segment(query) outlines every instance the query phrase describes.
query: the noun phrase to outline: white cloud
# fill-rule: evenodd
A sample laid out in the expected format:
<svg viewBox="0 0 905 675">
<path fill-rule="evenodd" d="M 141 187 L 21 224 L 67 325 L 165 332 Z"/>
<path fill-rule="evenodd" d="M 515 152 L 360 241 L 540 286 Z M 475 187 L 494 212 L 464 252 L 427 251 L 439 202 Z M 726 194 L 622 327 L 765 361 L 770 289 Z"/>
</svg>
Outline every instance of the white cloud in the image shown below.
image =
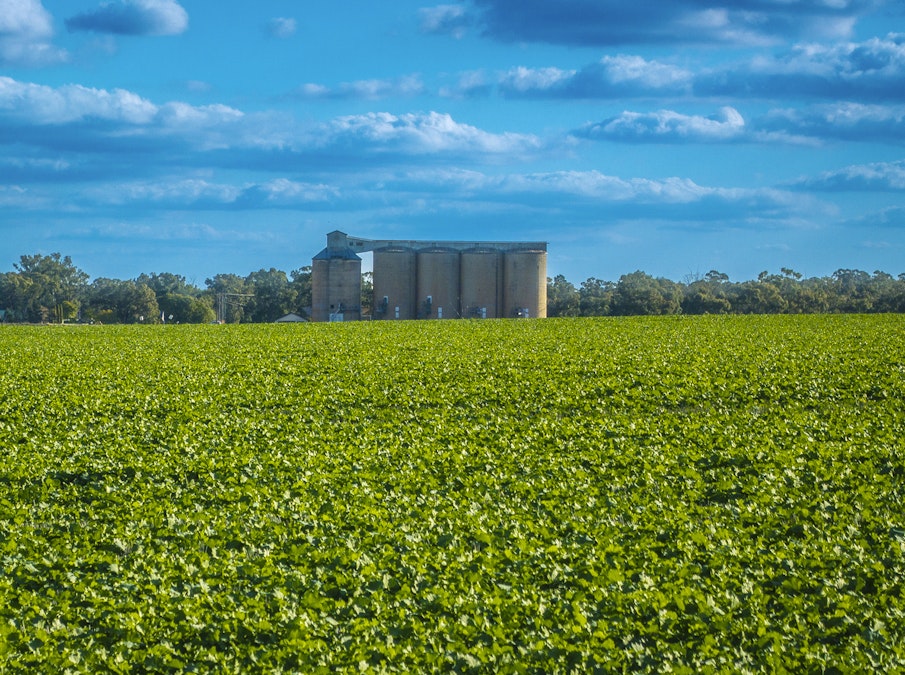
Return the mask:
<svg viewBox="0 0 905 675">
<path fill-rule="evenodd" d="M 90 119 L 125 122 L 131 124 L 146 124 L 152 120 L 158 109 L 154 104 L 131 92 L 119 89 L 111 91 L 84 87 L 80 85 L 68 85 L 57 88 L 36 84 L 19 82 L 10 78 L 0 76 L 0 112 L 12 118 L 35 124 L 63 124 Z"/>
<path fill-rule="evenodd" d="M 485 73 L 480 70 L 461 73 L 456 85 L 452 87 L 442 87 L 439 92 L 441 96 L 449 98 L 468 98 L 489 95 L 492 88 Z"/>
<path fill-rule="evenodd" d="M 607 56 L 601 59 L 600 63 L 609 81 L 615 84 L 636 83 L 650 89 L 673 88 L 679 86 L 685 86 L 691 81 L 692 73 L 685 69 L 669 64 L 648 60 L 636 55 L 618 55 L 613 57 Z"/>
<path fill-rule="evenodd" d="M 254 186 L 253 190 L 265 196 L 267 201 L 273 204 L 284 204 L 289 205 L 325 201 L 338 196 L 339 192 L 335 187 L 321 183 L 311 183 L 294 181 L 284 178 L 280 178 Z M 253 191 L 250 188 L 246 188 L 246 195 Z"/>
<path fill-rule="evenodd" d="M 847 102 L 813 106 L 801 109 L 783 109 L 770 111 L 759 124 L 763 129 L 812 138 L 858 141 L 905 142 L 905 105 L 892 106 Z"/>
<path fill-rule="evenodd" d="M 67 85 L 57 88 L 31 83 L 24 83 L 0 75 L 0 116 L 31 125 L 60 125 L 99 121 L 172 130 L 189 130 L 204 127 L 218 127 L 240 120 L 244 116 L 242 112 L 224 105 L 193 106 L 179 101 L 158 105 L 130 91 L 117 89 L 111 91 L 75 85 Z"/>
<path fill-rule="evenodd" d="M 539 90 L 549 90 L 570 80 L 578 72 L 573 70 L 564 70 L 553 67 L 534 69 L 519 66 L 510 70 L 500 81 L 500 86 L 505 90 L 520 93 Z"/>
<path fill-rule="evenodd" d="M 742 138 L 746 130 L 745 120 L 735 108 L 725 106 L 715 115 L 707 117 L 695 115 L 686 115 L 670 110 L 662 110 L 650 113 L 643 113 L 627 111 L 618 116 L 587 127 L 576 134 L 589 138 L 637 142 L 674 142 L 683 141 L 706 142 L 723 142 Z"/>
<path fill-rule="evenodd" d="M 869 74 L 874 75 L 890 74 L 900 76 L 905 70 L 905 34 L 896 34 L 892 33 L 883 38 L 873 38 L 861 43 L 846 42 L 829 44 L 811 43 L 796 46 L 794 50 L 780 58 L 759 60 L 754 62 L 754 71 L 759 72 L 789 74 L 806 74 L 828 76 L 837 76 L 842 79 L 859 78 Z"/>
<path fill-rule="evenodd" d="M 343 83 L 332 89 L 324 85 L 313 83 L 306 83 L 297 89 L 293 96 L 305 99 L 359 100 L 373 101 L 391 97 L 408 97 L 417 95 L 423 92 L 424 87 L 419 76 L 414 74 L 394 79 L 372 79 Z"/>
<path fill-rule="evenodd" d="M 905 78 L 905 34 L 891 33 L 882 38 L 874 38 L 861 42 L 808 43 L 797 45 L 786 53 L 775 55 L 759 55 L 745 65 L 727 66 L 700 73 L 695 77 L 694 92 L 700 96 L 732 96 L 773 98 L 786 97 L 804 97 L 834 100 L 904 100 L 905 92 L 902 83 Z"/>
<path fill-rule="evenodd" d="M 38 65 L 65 60 L 66 53 L 50 44 L 53 34 L 52 17 L 43 6 L 41 0 L 4 0 L 0 9 L 0 65 Z"/>
<path fill-rule="evenodd" d="M 769 188 L 763 189 L 729 188 L 705 186 L 686 178 L 671 177 L 660 180 L 641 178 L 626 178 L 605 174 L 598 171 L 563 171 L 490 175 L 478 171 L 445 169 L 414 172 L 406 175 L 404 181 L 427 186 L 437 186 L 469 198 L 490 200 L 516 195 L 528 195 L 546 199 L 552 196 L 554 203 L 562 203 L 556 197 L 574 200 L 568 203 L 580 209 L 578 201 L 662 205 L 692 204 L 708 201 L 730 204 L 767 205 L 793 210 L 802 204 L 802 196 L 797 193 Z"/>
<path fill-rule="evenodd" d="M 165 127 L 182 129 L 204 127 L 210 127 L 228 124 L 244 118 L 244 113 L 234 108 L 220 104 L 216 104 L 205 106 L 193 106 L 180 102 L 170 102 L 160 107 L 157 113 L 157 118 Z"/>
<path fill-rule="evenodd" d="M 198 178 L 186 178 L 120 183 L 113 189 L 105 184 L 86 193 L 96 203 L 119 205 L 133 205 L 142 204 L 172 208 L 247 208 L 267 206 L 276 207 L 293 207 L 327 201 L 336 197 L 340 193 L 335 187 L 322 183 L 299 182 L 283 178 L 262 182 L 249 182 L 238 184 L 221 183 Z"/>
<path fill-rule="evenodd" d="M 675 177 L 662 180 L 653 180 L 637 178 L 627 179 L 607 175 L 594 171 L 564 171 L 551 173 L 516 175 L 510 176 L 502 189 L 529 192 L 539 191 L 572 194 L 607 201 L 618 201 L 639 200 L 651 202 L 686 203 L 697 201 L 705 197 L 720 194 L 719 190 L 700 186 L 688 179 Z M 722 191 L 725 197 L 727 191 Z"/>
<path fill-rule="evenodd" d="M 463 38 L 471 22 L 471 18 L 463 5 L 454 5 L 446 4 L 428 8 L 424 8 L 419 11 L 421 21 L 420 30 L 425 33 L 442 33 L 449 34 L 458 39 Z"/>
<path fill-rule="evenodd" d="M 52 35 L 52 19 L 39 0 L 5 0 L 0 13 L 0 35 L 22 35 L 40 37 L 48 37 Z"/>
<path fill-rule="evenodd" d="M 547 98 L 610 98 L 630 96 L 668 95 L 681 95 L 689 92 L 693 81 L 693 72 L 667 63 L 648 60 L 636 55 L 604 56 L 600 61 L 588 65 L 578 70 L 563 70 L 555 67 L 537 68 L 516 67 L 504 74 L 499 81 L 500 92 L 509 96 Z"/>
<path fill-rule="evenodd" d="M 396 115 L 386 112 L 344 116 L 316 125 L 300 125 L 290 117 L 264 113 L 249 115 L 226 105 L 195 106 L 179 101 L 157 104 L 128 90 L 104 90 L 75 85 L 52 87 L 0 77 L 0 123 L 8 129 L 19 129 L 25 147 L 31 147 L 36 158 L 52 156 L 79 159 L 76 169 L 96 171 L 106 162 L 112 172 L 122 171 L 125 151 L 142 151 L 149 162 L 153 156 L 179 157 L 190 166 L 203 166 L 211 160 L 218 166 L 240 167 L 253 165 L 266 171 L 303 170 L 322 165 L 329 158 L 333 167 L 376 161 L 401 161 L 405 158 L 433 156 L 442 162 L 460 158 L 481 161 L 535 156 L 544 149 L 540 140 L 532 135 L 513 133 L 494 133 L 454 120 L 450 115 L 437 112 Z M 91 157 L 72 153 L 85 146 L 94 148 Z"/>
<path fill-rule="evenodd" d="M 438 18 L 429 32 L 454 34 L 462 26 L 477 25 L 484 36 L 503 42 L 563 44 L 577 46 L 599 46 L 625 44 L 673 45 L 678 44 L 762 45 L 782 42 L 794 36 L 838 39 L 850 35 L 858 18 L 867 10 L 883 3 L 872 0 L 857 0 L 840 4 L 813 0 L 747 0 L 743 3 L 703 3 L 699 0 L 672 0 L 655 4 L 617 0 L 562 0 L 552 3 L 548 0 L 467 0 L 463 5 L 441 6 L 432 10 Z M 455 15 L 443 21 L 443 7 L 455 7 Z"/>
<path fill-rule="evenodd" d="M 327 127 L 327 134 L 321 142 L 332 144 L 353 144 L 357 146 L 363 142 L 375 152 L 394 150 L 417 154 L 427 154 L 453 152 L 488 154 L 519 153 L 539 149 L 540 141 L 534 136 L 513 133 L 493 134 L 469 125 L 456 122 L 450 115 L 436 112 L 395 115 L 384 112 L 340 117 L 332 121 Z"/>
<path fill-rule="evenodd" d="M 200 179 L 182 179 L 184 180 L 125 183 L 118 186 L 116 190 L 110 190 L 105 187 L 96 191 L 94 196 L 98 201 L 119 204 L 123 204 L 140 201 L 145 202 L 163 202 L 169 204 L 184 204 L 201 201 L 228 203 L 234 202 L 241 193 L 241 189 L 235 186 L 211 183 Z"/>
<path fill-rule="evenodd" d="M 897 162 L 881 162 L 862 165 L 852 165 L 839 170 L 823 172 L 813 177 L 806 177 L 794 182 L 794 186 L 813 190 L 838 191 L 876 191 L 899 192 L 905 191 L 905 161 Z"/>
</svg>

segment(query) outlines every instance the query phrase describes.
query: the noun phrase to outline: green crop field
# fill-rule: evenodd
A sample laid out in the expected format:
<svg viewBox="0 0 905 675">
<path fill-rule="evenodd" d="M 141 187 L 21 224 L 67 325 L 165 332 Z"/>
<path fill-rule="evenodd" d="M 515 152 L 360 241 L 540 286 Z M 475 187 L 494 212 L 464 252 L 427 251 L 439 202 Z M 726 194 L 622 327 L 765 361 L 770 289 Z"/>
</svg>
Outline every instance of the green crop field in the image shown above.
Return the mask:
<svg viewBox="0 0 905 675">
<path fill-rule="evenodd" d="M 0 341 L 0 673 L 188 672 L 528 672 L 902 672 L 905 659 L 905 316 L 695 317 L 247 326 L 3 327 Z"/>
</svg>

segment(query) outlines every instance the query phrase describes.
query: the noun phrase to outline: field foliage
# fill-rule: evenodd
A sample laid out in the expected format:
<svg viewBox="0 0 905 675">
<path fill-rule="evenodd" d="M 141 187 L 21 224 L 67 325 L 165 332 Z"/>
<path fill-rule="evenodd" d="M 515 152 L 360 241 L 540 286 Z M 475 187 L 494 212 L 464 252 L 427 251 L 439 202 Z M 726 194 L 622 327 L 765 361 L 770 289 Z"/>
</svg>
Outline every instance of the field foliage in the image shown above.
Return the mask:
<svg viewBox="0 0 905 675">
<path fill-rule="evenodd" d="M 661 317 L 657 318 L 234 326 L 4 327 L 0 334 L 0 668 L 4 672 L 672 672 L 860 672 L 905 670 L 905 316 Z"/>
</svg>

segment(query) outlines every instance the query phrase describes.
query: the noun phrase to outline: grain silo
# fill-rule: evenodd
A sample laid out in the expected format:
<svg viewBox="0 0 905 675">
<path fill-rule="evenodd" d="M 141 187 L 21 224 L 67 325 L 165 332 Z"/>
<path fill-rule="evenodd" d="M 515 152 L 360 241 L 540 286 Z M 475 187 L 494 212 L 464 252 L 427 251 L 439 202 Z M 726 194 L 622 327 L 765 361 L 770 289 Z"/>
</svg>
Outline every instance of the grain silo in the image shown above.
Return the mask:
<svg viewBox="0 0 905 675">
<path fill-rule="evenodd" d="M 361 317 L 361 259 L 347 244 L 346 235 L 338 232 L 328 234 L 328 246 L 312 259 L 312 321 L 358 321 Z"/>
<path fill-rule="evenodd" d="M 417 318 L 416 300 L 417 266 L 416 252 L 411 248 L 402 246 L 387 246 L 373 251 L 374 318 L 391 320 L 395 319 L 404 320 Z"/>
<path fill-rule="evenodd" d="M 499 249 L 488 247 L 476 247 L 462 251 L 460 271 L 461 313 L 464 318 L 497 318 L 501 316 L 503 277 L 502 255 Z"/>
<path fill-rule="evenodd" d="M 456 249 L 445 247 L 429 247 L 417 251 L 417 286 L 416 301 L 419 318 L 442 319 L 459 318 L 459 292 L 460 254 Z"/>
<path fill-rule="evenodd" d="M 545 318 L 547 314 L 546 307 L 547 298 L 546 265 L 546 250 L 517 249 L 505 251 L 503 277 L 504 317 Z"/>
<path fill-rule="evenodd" d="M 465 317 L 508 318 L 522 317 L 546 318 L 546 242 L 499 242 L 392 240 L 369 240 L 334 231 L 327 235 L 327 247 L 312 260 L 312 321 L 361 319 L 361 261 L 357 254 L 373 250 L 374 318 L 391 320 L 421 318 L 446 319 Z"/>
</svg>

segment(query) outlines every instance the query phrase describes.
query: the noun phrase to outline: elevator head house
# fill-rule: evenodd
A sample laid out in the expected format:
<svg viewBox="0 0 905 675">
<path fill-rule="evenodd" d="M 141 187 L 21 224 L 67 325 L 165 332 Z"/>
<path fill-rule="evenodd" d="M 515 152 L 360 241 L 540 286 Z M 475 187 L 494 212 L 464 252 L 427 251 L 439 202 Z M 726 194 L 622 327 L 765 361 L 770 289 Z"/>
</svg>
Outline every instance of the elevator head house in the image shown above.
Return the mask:
<svg viewBox="0 0 905 675">
<path fill-rule="evenodd" d="M 327 246 L 312 259 L 312 321 L 353 321 L 361 319 L 361 260 L 358 253 L 373 251 L 374 320 L 481 318 L 546 318 L 546 242 L 493 242 L 402 240 L 371 240 L 351 236 L 338 230 L 327 234 Z"/>
</svg>

